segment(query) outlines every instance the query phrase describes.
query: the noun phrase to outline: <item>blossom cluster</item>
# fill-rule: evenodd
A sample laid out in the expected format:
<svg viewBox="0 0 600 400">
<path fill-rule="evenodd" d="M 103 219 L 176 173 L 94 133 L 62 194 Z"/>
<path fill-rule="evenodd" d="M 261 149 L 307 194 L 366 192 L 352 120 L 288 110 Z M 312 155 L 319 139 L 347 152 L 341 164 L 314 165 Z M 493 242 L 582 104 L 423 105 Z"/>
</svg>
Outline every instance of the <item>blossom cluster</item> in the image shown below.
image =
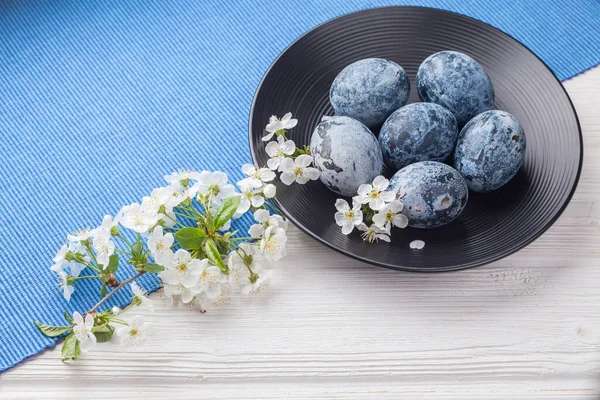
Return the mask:
<svg viewBox="0 0 600 400">
<path fill-rule="evenodd" d="M 276 141 L 271 141 L 266 145 L 265 150 L 270 158 L 267 163 L 268 168 L 281 172 L 280 179 L 284 184 L 289 185 L 295 182 L 300 184 L 304 184 L 311 180 L 316 180 L 320 177 L 318 169 L 312 167 L 313 159 L 308 148 L 301 149 L 297 148 L 294 142 L 286 137 L 286 131 L 296 126 L 298 121 L 292 118 L 292 113 L 287 113 L 280 120 L 275 116 L 271 117 L 269 123 L 266 127 L 267 134 L 261 140 L 268 141 L 276 135 Z"/>
<path fill-rule="evenodd" d="M 169 304 L 185 306 L 204 311 L 225 301 L 234 293 L 247 294 L 259 292 L 267 285 L 272 274 L 270 265 L 285 256 L 288 224 L 272 201 L 276 196 L 277 189 L 273 183 L 277 177 L 285 184 L 304 183 L 318 178 L 318 170 L 312 167 L 312 159 L 308 148 L 298 149 L 285 133 L 298 123 L 288 112 L 283 118 L 271 117 L 264 140 L 277 136 L 277 140 L 267 144 L 267 151 L 271 157 L 265 167 L 248 164 L 241 166 L 245 177 L 234 185 L 229 182 L 227 174 L 219 171 L 177 171 L 165 177 L 166 185 L 155 189 L 139 202 L 125 206 L 114 216 L 106 215 L 99 226 L 80 230 L 67 236 L 67 241 L 54 256 L 51 268 L 57 275 L 64 298 L 69 302 L 75 291 L 77 281 L 89 279 L 98 280 L 101 300 L 91 309 L 83 314 L 76 311 L 71 316 L 65 313 L 66 326 L 56 326 L 35 322 L 41 333 L 52 338 L 66 335 L 62 350 L 64 360 L 77 359 L 97 343 L 110 340 L 115 332 L 124 344 L 141 344 L 146 337 L 150 325 L 139 315 L 124 319 L 121 314 L 136 306 L 153 310 L 152 302 L 146 295 L 146 290 L 133 281 L 145 274 L 157 274 L 162 282 L 163 296 Z M 113 294 L 124 288 L 131 290 L 131 303 L 123 309 L 116 307 L 100 309 Z M 252 211 L 255 221 L 245 237 L 231 228 L 232 220 Z M 130 264 L 136 274 L 120 283 L 115 272 L 125 264 Z"/>
<path fill-rule="evenodd" d="M 381 240 L 390 242 L 391 227 L 405 228 L 408 224 L 408 218 L 402 213 L 403 205 L 396 197 L 394 192 L 388 190 L 389 180 L 382 176 L 377 176 L 371 184 L 361 184 L 357 191 L 357 195 L 352 198 L 352 208 L 345 199 L 337 199 L 335 205 L 337 211 L 334 216 L 337 225 L 341 227 L 341 232 L 345 235 L 349 235 L 356 227 L 361 233 L 363 240 L 371 243 Z"/>
</svg>

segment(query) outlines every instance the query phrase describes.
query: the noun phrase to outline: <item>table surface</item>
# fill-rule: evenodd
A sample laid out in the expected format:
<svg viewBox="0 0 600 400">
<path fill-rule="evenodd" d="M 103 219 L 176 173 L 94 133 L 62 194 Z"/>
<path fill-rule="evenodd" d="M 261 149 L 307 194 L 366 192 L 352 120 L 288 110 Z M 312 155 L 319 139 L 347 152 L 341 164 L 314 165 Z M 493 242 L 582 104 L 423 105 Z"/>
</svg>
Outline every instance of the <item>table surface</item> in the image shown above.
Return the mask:
<svg viewBox="0 0 600 400">
<path fill-rule="evenodd" d="M 553 227 L 527 248 L 503 260 L 484 267 L 452 273 L 436 274 L 403 273 L 381 269 L 341 256 L 292 227 L 287 259 L 279 264 L 275 281 L 269 289 L 244 301 L 231 302 L 205 314 L 166 306 L 158 293 L 151 296 L 157 305 L 154 313 L 144 312 L 155 328 L 145 346 L 126 349 L 115 343 L 101 344 L 75 364 L 61 364 L 60 348 L 45 352 L 0 376 L 0 399 L 41 398 L 142 398 L 305 399 L 319 398 L 346 399 L 496 399 L 600 399 L 600 66 L 564 83 L 576 107 L 583 131 L 585 148 L 584 165 L 579 186 L 568 208 Z"/>
</svg>

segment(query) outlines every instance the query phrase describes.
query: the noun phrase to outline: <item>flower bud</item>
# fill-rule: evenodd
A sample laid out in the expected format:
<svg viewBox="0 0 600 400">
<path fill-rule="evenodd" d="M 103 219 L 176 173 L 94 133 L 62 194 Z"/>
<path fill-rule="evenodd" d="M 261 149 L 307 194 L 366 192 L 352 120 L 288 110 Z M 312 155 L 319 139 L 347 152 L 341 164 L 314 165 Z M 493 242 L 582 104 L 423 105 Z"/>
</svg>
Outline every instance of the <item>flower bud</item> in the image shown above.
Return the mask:
<svg viewBox="0 0 600 400">
<path fill-rule="evenodd" d="M 272 184 L 268 184 L 264 186 L 263 192 L 264 196 L 269 199 L 275 197 L 276 193 L 276 186 Z"/>
<path fill-rule="evenodd" d="M 75 259 L 75 255 L 72 251 L 68 250 L 64 257 L 66 261 L 74 261 Z"/>
<path fill-rule="evenodd" d="M 106 281 L 105 281 L 107 286 L 114 287 L 118 286 L 119 285 L 119 281 L 116 278 L 113 273 L 109 273 L 107 276 Z"/>
<path fill-rule="evenodd" d="M 121 313 L 122 309 L 116 306 L 113 306 L 111 312 L 112 310 L 112 314 L 116 316 L 117 315 L 120 313 Z"/>
<path fill-rule="evenodd" d="M 110 230 L 110 234 L 113 236 L 118 236 L 120 235 L 120 231 L 118 227 L 118 226 L 114 225 L 116 226 L 112 226 Z"/>
<path fill-rule="evenodd" d="M 249 278 L 248 278 L 250 282 L 250 283 L 255 284 L 259 277 L 259 275 L 255 273 L 251 273 L 253 274 L 250 274 Z"/>
<path fill-rule="evenodd" d="M 246 254 L 242 256 L 242 259 L 245 265 L 247 266 L 251 266 L 253 262 L 253 256 L 249 254 Z"/>
</svg>

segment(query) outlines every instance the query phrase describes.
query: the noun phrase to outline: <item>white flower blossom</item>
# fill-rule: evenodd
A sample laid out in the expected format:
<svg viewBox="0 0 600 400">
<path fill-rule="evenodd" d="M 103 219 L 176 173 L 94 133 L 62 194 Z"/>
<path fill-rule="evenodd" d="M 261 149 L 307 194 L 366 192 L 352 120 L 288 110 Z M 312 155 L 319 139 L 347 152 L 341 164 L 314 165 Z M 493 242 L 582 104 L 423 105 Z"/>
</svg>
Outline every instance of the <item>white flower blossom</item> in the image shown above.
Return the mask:
<svg viewBox="0 0 600 400">
<path fill-rule="evenodd" d="M 172 285 L 164 285 L 164 294 L 167 298 L 171 304 L 177 299 L 179 301 L 183 304 L 187 304 L 192 301 L 195 296 L 198 295 L 200 290 L 197 286 L 187 287 L 180 283 Z"/>
<path fill-rule="evenodd" d="M 79 243 L 82 241 L 89 239 L 92 233 L 90 227 L 78 230 L 72 234 L 68 234 L 67 237 L 68 241 L 72 243 Z"/>
<path fill-rule="evenodd" d="M 298 121 L 297 119 L 293 119 L 291 112 L 287 112 L 280 120 L 275 115 L 271 116 L 269 122 L 266 127 L 267 134 L 261 139 L 264 141 L 268 141 L 274 136 L 276 132 L 283 130 L 292 129 L 297 125 Z"/>
<path fill-rule="evenodd" d="M 221 297 L 222 293 L 222 285 L 228 281 L 228 277 L 221 271 L 219 267 L 210 265 L 207 262 L 202 265 L 202 270 L 198 284 L 198 292 L 204 292 L 208 298 L 212 300 Z"/>
<path fill-rule="evenodd" d="M 151 324 L 144 321 L 143 317 L 138 315 L 133 317 L 128 323 L 128 325 L 121 328 L 117 330 L 116 334 L 120 339 L 123 345 L 135 346 L 143 344 L 147 338 L 147 332 Z"/>
<path fill-rule="evenodd" d="M 390 242 L 390 231 L 373 224 L 368 227 L 365 223 L 361 223 L 357 228 L 364 233 L 360 234 L 364 241 L 371 243 L 381 240 L 388 242 Z"/>
<path fill-rule="evenodd" d="M 175 183 L 165 189 L 165 192 L 170 193 L 170 197 L 169 197 L 164 205 L 164 207 L 168 214 L 173 208 L 178 206 L 184 201 L 191 198 L 195 197 L 198 191 L 198 187 L 197 182 L 189 188 L 184 187 L 179 183 Z"/>
<path fill-rule="evenodd" d="M 258 279 L 254 283 L 250 283 L 241 288 L 240 293 L 244 295 L 248 295 L 254 293 L 258 293 L 268 286 L 268 282 L 271 278 L 273 272 L 269 270 L 263 270 L 259 275 Z"/>
<path fill-rule="evenodd" d="M 187 170 L 183 170 L 181 171 L 177 171 L 170 174 L 171 175 L 164 176 L 165 181 L 171 185 L 176 184 L 180 184 L 187 187 L 184 183 L 188 183 L 190 180 L 197 181 L 201 180 L 203 175 L 209 172 L 203 170 L 202 172 Z"/>
<path fill-rule="evenodd" d="M 256 189 L 262 187 L 264 183 L 272 181 L 276 176 L 274 172 L 268 168 L 258 168 L 254 165 L 250 164 L 244 164 L 241 168 L 243 173 L 252 179 L 253 185 Z"/>
<path fill-rule="evenodd" d="M 319 171 L 315 168 L 310 166 L 314 159 L 308 155 L 300 155 L 294 161 L 290 158 L 286 158 L 281 161 L 279 168 L 281 172 L 280 178 L 283 183 L 290 186 L 294 181 L 300 184 L 304 184 L 311 180 L 315 180 L 319 178 Z"/>
<path fill-rule="evenodd" d="M 263 270 L 264 257 L 258 250 L 257 246 L 249 243 L 242 243 L 237 251 L 231 253 L 228 259 L 229 276 L 228 274 L 229 284 L 233 287 L 243 287 L 251 283 L 249 279 L 251 269 L 254 273 L 258 273 Z"/>
<path fill-rule="evenodd" d="M 73 328 L 73 332 L 76 338 L 79 342 L 81 351 L 86 352 L 92 348 L 96 343 L 96 338 L 91 329 L 94 327 L 94 318 L 91 314 L 87 314 L 84 319 L 79 312 L 75 311 L 72 318 L 74 323 Z"/>
<path fill-rule="evenodd" d="M 400 212 L 403 210 L 403 204 L 398 200 L 394 200 L 391 202 L 383 206 L 378 213 L 373 216 L 373 222 L 378 226 L 389 230 L 391 225 L 395 226 L 399 228 L 405 228 L 408 224 L 408 218 Z"/>
<path fill-rule="evenodd" d="M 238 182 L 238 186 L 241 191 L 241 195 L 240 204 L 236 213 L 236 214 L 240 216 L 249 210 L 251 206 L 255 208 L 260 208 L 264 203 L 265 199 L 261 194 L 261 190 L 256 188 L 252 182 L 251 178 L 247 178 Z"/>
<path fill-rule="evenodd" d="M 286 247 L 287 237 L 284 229 L 271 226 L 265 232 L 260 242 L 260 250 L 267 259 L 271 261 L 277 261 L 287 254 Z"/>
<path fill-rule="evenodd" d="M 70 301 L 72 295 L 75 289 L 71 282 L 68 281 L 72 280 L 69 278 L 77 278 L 82 270 L 86 267 L 84 265 L 72 263 L 71 266 L 71 270 L 70 275 L 60 269 L 57 273 L 59 280 L 59 287 L 63 292 L 63 297 L 68 301 Z"/>
<path fill-rule="evenodd" d="M 53 259 L 54 264 L 52 265 L 50 269 L 57 273 L 63 270 L 63 267 L 69 264 L 69 262 L 65 258 L 69 250 L 67 246 L 68 245 L 62 245 L 61 247 Z"/>
<path fill-rule="evenodd" d="M 146 296 L 147 293 L 145 289 L 141 288 L 136 282 L 132 282 L 130 286 L 134 298 L 139 302 L 141 307 L 148 309 L 150 311 L 154 311 L 153 301 Z"/>
<path fill-rule="evenodd" d="M 173 207 L 180 203 L 174 204 L 178 199 L 176 197 L 175 192 L 181 192 L 182 186 L 177 185 L 170 187 L 162 187 L 153 189 L 150 195 L 142 198 L 141 207 L 144 213 L 151 215 L 158 214 L 161 207 L 164 206 L 167 211 L 171 211 Z"/>
<path fill-rule="evenodd" d="M 106 231 L 111 232 L 113 228 L 117 227 L 117 226 L 122 218 L 122 211 L 119 211 L 115 217 L 113 217 L 110 215 L 105 215 L 101 224 L 97 229 L 102 229 Z"/>
<path fill-rule="evenodd" d="M 270 227 L 280 228 L 287 232 L 288 226 L 288 222 L 278 215 L 270 215 L 269 211 L 265 209 L 259 209 L 254 212 L 254 218 L 258 223 L 251 226 L 248 232 L 253 237 L 261 237 L 266 230 Z"/>
<path fill-rule="evenodd" d="M 387 202 L 392 202 L 395 198 L 395 194 L 391 191 L 386 191 L 390 181 L 382 176 L 377 176 L 374 180 L 372 184 L 361 184 L 358 189 L 358 196 L 356 196 L 358 200 L 361 204 L 369 204 L 369 206 L 372 210 L 377 211 L 381 209 Z"/>
<path fill-rule="evenodd" d="M 147 233 L 158 221 L 158 214 L 150 214 L 146 211 L 137 203 L 134 203 L 130 205 L 122 208 L 123 216 L 121 220 L 121 225 L 138 233 L 143 234 Z"/>
<path fill-rule="evenodd" d="M 163 228 L 160 226 L 156 226 L 152 232 L 147 242 L 150 253 L 157 263 L 164 266 L 166 265 L 170 265 L 174 255 L 171 249 L 174 243 L 174 236 L 170 233 L 163 234 Z"/>
<path fill-rule="evenodd" d="M 189 288 L 195 286 L 208 261 L 206 259 L 202 260 L 192 258 L 189 252 L 183 249 L 178 249 L 169 265 L 165 265 L 165 269 L 159 273 L 159 277 L 168 285 L 174 285 L 181 284 L 185 287 Z"/>
<path fill-rule="evenodd" d="M 105 226 L 100 226 L 93 231 L 92 236 L 92 246 L 96 254 L 96 258 L 97 262 L 103 269 L 107 267 L 109 263 L 109 259 L 112 254 L 114 254 L 115 248 L 115 244 L 111 239 L 111 235 L 110 228 L 107 230 Z"/>
<path fill-rule="evenodd" d="M 335 205 L 336 209 L 338 210 L 335 214 L 335 220 L 337 225 L 341 227 L 342 234 L 347 235 L 351 233 L 355 227 L 362 223 L 363 219 L 363 214 L 361 210 L 361 205 L 358 201 L 353 201 L 353 206 L 351 209 L 346 200 L 341 199 L 337 199 Z"/>
<path fill-rule="evenodd" d="M 193 190 L 197 190 L 198 193 L 204 196 L 211 195 L 212 201 L 213 203 L 218 205 L 226 198 L 235 195 L 235 187 L 231 184 L 228 183 L 228 175 L 219 171 L 208 173 L 203 175 L 192 187 Z"/>
<path fill-rule="evenodd" d="M 283 136 L 278 136 L 276 142 L 272 141 L 267 144 L 265 148 L 266 153 L 270 156 L 269 160 L 267 162 L 267 166 L 272 170 L 276 170 L 279 168 L 281 161 L 288 156 L 290 156 L 295 152 L 296 148 L 295 143 L 291 140 L 285 140 Z"/>
</svg>

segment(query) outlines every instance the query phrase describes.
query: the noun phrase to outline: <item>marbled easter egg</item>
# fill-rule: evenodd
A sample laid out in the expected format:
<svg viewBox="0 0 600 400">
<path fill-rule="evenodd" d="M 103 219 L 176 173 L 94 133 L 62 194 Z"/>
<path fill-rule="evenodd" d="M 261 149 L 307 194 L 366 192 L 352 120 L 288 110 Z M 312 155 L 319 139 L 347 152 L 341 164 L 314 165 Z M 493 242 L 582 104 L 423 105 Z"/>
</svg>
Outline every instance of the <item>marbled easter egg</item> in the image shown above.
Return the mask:
<svg viewBox="0 0 600 400">
<path fill-rule="evenodd" d="M 311 154 L 314 158 L 314 166 L 320 170 L 320 179 L 330 190 L 345 196 L 353 196 L 357 194 L 358 187 L 362 184 L 370 182 L 381 173 L 383 162 L 380 148 L 376 138 L 368 128 L 358 121 L 344 116 L 324 117 L 314 130 L 310 144 Z"/>
<path fill-rule="evenodd" d="M 382 126 L 379 136 L 379 141 L 384 161 L 386 165 L 398 170 L 410 164 L 420 161 L 444 161 L 451 153 L 455 147 L 458 131 L 456 119 L 449 110 L 434 103 L 414 103 L 405 106 L 392 113 Z"/>
<path fill-rule="evenodd" d="M 468 199 L 468 188 L 462 176 L 453 168 L 443 163 L 432 161 L 423 161 L 406 166 L 395 174 L 390 181 L 389 190 L 395 191 L 399 200 L 403 202 L 404 206 L 403 212 L 409 220 L 409 226 L 419 228 L 436 228 L 447 224 L 457 218 L 464 208 Z"/>
<path fill-rule="evenodd" d="M 407 75 L 403 68 L 394 62 L 378 58 L 370 58 L 357 61 L 349 65 L 341 71 L 335 79 L 330 89 L 330 101 L 337 115 L 351 117 L 370 127 L 381 125 L 392 112 L 406 104 L 410 89 L 410 83 Z"/>
<path fill-rule="evenodd" d="M 476 192 L 489 192 L 500 188 L 512 179 L 523 163 L 526 149 L 526 137 L 520 122 L 512 115 L 505 111 L 491 110 L 478 115 L 468 122 L 460 132 L 455 150 L 454 161 L 455 166 L 465 179 L 470 189 Z"/>
<path fill-rule="evenodd" d="M 495 98 L 493 86 L 489 77 L 480 64 L 467 55 L 453 51 L 442 51 L 432 55 L 423 61 L 418 70 L 416 78 L 416 83 L 419 96 L 422 101 L 435 103 L 447 108 L 455 115 L 459 126 L 462 126 L 477 114 L 491 109 Z"/>
</svg>

